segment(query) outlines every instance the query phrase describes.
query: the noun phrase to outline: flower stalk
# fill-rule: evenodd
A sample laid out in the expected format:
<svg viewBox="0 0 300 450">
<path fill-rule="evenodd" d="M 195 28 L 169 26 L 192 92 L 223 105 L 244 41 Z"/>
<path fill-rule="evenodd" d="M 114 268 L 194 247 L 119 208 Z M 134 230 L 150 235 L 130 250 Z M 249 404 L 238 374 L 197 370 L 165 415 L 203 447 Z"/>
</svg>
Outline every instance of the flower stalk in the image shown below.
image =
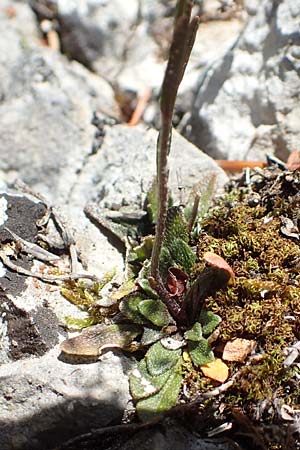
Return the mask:
<svg viewBox="0 0 300 450">
<path fill-rule="evenodd" d="M 151 260 L 151 276 L 159 283 L 159 258 L 163 242 L 168 204 L 168 181 L 169 177 L 168 158 L 171 146 L 172 132 L 172 121 L 175 103 L 179 86 L 183 77 L 194 43 L 199 22 L 199 17 L 196 16 L 191 18 L 192 9 L 194 2 L 193 0 L 178 0 L 174 25 L 174 29 L 167 67 L 165 73 L 161 91 L 160 112 L 161 110 L 161 126 L 157 143 L 157 184 L 158 206 L 158 215 L 155 238 L 153 248 Z"/>
</svg>

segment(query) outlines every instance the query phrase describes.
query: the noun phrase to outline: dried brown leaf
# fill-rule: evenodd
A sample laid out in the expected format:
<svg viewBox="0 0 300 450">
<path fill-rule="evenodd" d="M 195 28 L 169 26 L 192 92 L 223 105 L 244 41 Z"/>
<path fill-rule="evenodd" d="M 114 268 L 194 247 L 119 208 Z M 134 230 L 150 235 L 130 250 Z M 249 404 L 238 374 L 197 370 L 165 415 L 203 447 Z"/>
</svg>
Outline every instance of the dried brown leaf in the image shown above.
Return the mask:
<svg viewBox="0 0 300 450">
<path fill-rule="evenodd" d="M 185 291 L 188 278 L 187 274 L 181 270 L 175 267 L 171 267 L 168 271 L 167 282 L 167 286 L 170 293 L 171 294 L 175 296 L 181 296 Z"/>
</svg>

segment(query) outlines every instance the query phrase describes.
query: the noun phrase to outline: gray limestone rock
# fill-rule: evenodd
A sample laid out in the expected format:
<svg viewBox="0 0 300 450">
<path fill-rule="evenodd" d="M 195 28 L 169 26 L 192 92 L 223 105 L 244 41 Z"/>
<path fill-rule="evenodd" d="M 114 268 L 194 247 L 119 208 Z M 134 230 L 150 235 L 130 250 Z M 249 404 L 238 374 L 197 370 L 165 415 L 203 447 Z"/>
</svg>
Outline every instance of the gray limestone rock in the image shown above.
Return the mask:
<svg viewBox="0 0 300 450">
<path fill-rule="evenodd" d="M 275 1 L 265 0 L 260 3 L 256 14 L 249 21 L 237 42 L 225 55 L 222 59 L 212 65 L 201 77 L 192 115 L 186 134 L 191 140 L 213 157 L 225 159 L 264 159 L 265 153 L 273 153 L 280 158 L 286 159 L 290 151 L 299 147 L 300 134 L 298 125 L 300 80 L 299 75 L 300 34 L 299 23 L 300 5 L 299 1 L 287 0 Z"/>
<path fill-rule="evenodd" d="M 87 432 L 92 427 L 106 426 L 112 422 L 120 420 L 130 398 L 129 394 L 127 374 L 133 363 L 130 359 L 109 351 L 98 360 L 69 360 L 61 355 L 59 344 L 67 335 L 65 330 L 66 316 L 74 318 L 83 318 L 86 314 L 62 297 L 59 286 L 47 284 L 33 277 L 23 274 L 24 270 L 41 275 L 59 269 L 60 273 L 69 272 L 68 261 L 65 254 L 53 265 L 39 262 L 26 246 L 19 251 L 15 245 L 20 238 L 33 245 L 37 242 L 38 224 L 46 212 L 43 204 L 26 196 L 14 193 L 4 193 L 0 196 L 2 208 L 0 232 L 1 244 L 0 311 L 0 398 L 0 434 L 1 450 L 20 449 L 48 449 L 79 432 Z"/>
<path fill-rule="evenodd" d="M 1 141 L 1 153 L 0 172 L 5 173 L 6 181 L 12 181 L 17 175 L 38 189 L 42 183 L 41 190 L 48 196 L 49 200 L 66 201 L 70 194 L 68 186 L 72 185 L 85 160 L 93 151 L 92 142 L 96 131 L 92 123 L 93 111 L 98 110 L 113 114 L 115 105 L 111 89 L 103 80 L 91 74 L 77 63 L 66 64 L 64 58 L 48 49 L 40 49 L 23 51 L 20 56 L 16 52 L 14 62 L 6 67 L 6 78 L 10 78 L 10 87 L 3 86 L 2 102 L 0 103 Z M 5 39 L 1 33 L 0 41 Z"/>
<path fill-rule="evenodd" d="M 35 450 L 51 449 L 57 444 L 77 434 L 86 432 L 93 428 L 104 426 L 120 421 L 129 399 L 128 382 L 126 374 L 130 368 L 130 362 L 110 352 L 105 355 L 101 361 L 86 363 L 69 364 L 59 359 L 59 351 L 57 347 L 40 357 L 23 360 L 0 366 L 0 373 L 1 405 L 0 412 L 0 441 L 2 450 L 22 449 Z"/>
<path fill-rule="evenodd" d="M 108 1 L 104 0 L 88 0 L 84 2 L 77 0 L 71 2 L 67 0 L 52 0 L 50 4 L 55 4 L 57 11 L 57 19 L 63 52 L 73 59 L 79 61 L 110 81 L 116 92 L 129 90 L 140 95 L 147 89 L 153 89 L 156 97 L 160 88 L 163 76 L 171 38 L 175 6 L 173 1 L 149 0 L 130 0 L 125 3 L 121 0 Z M 234 18 L 230 21 L 207 22 L 200 27 L 187 72 L 180 88 L 179 103 L 185 105 L 190 98 L 190 91 L 195 87 L 200 70 L 213 60 L 222 55 L 235 40 L 242 26 L 242 21 Z M 201 13 L 203 1 L 195 1 L 195 14 Z M 208 11 L 216 8 L 215 2 L 208 1 L 206 7 Z M 146 119 L 153 114 L 151 110 L 145 115 Z M 217 2 L 217 7 L 222 3 Z"/>
<path fill-rule="evenodd" d="M 156 166 L 155 160 L 157 135 L 157 131 L 146 129 L 143 125 L 131 128 L 125 125 L 116 125 L 112 127 L 106 127 L 101 150 L 90 157 L 78 177 L 76 185 L 74 185 L 70 199 L 72 203 L 83 204 L 85 200 L 96 200 L 101 206 L 111 208 L 115 205 L 132 205 L 133 210 L 141 207 L 146 194 L 155 176 Z M 174 131 L 173 135 L 172 148 L 170 155 L 170 187 L 172 196 L 178 203 L 180 199 L 180 190 L 184 188 L 184 200 L 186 200 L 193 186 L 200 183 L 204 191 L 210 176 L 215 173 L 217 177 L 217 186 L 221 187 L 226 182 L 227 178 L 214 161 Z"/>
</svg>

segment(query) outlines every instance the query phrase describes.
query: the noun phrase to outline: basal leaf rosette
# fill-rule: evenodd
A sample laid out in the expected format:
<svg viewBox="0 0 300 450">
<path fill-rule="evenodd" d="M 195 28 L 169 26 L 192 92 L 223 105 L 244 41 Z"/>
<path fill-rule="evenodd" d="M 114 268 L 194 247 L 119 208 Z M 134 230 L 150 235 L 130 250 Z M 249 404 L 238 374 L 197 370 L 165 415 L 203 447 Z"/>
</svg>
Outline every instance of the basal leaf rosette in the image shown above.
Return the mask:
<svg viewBox="0 0 300 450">
<path fill-rule="evenodd" d="M 130 376 L 130 391 L 132 396 L 136 403 L 137 414 L 142 421 L 146 421 L 166 411 L 176 405 L 182 382 L 182 357 L 183 347 L 187 348 L 194 365 L 198 367 L 204 366 L 214 360 L 214 355 L 210 345 L 206 337 L 217 326 L 221 319 L 216 315 L 210 312 L 203 312 L 198 322 L 195 323 L 192 328 L 186 331 L 182 337 L 177 340 L 172 338 L 159 338 L 148 350 L 144 358 L 139 363 Z M 178 344 L 172 346 L 172 342 L 167 345 L 168 340 Z"/>
</svg>

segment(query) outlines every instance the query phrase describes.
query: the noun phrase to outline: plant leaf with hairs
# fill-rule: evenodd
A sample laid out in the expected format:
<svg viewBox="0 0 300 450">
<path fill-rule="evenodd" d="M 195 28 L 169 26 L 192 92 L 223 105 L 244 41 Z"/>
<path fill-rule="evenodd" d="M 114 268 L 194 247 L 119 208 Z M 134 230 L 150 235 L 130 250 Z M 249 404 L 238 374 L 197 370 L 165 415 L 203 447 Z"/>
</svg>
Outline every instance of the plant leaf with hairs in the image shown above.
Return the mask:
<svg viewBox="0 0 300 450">
<path fill-rule="evenodd" d="M 171 256 L 178 266 L 184 270 L 182 271 L 189 273 L 192 266 L 196 260 L 196 256 L 189 245 L 182 239 L 178 238 L 175 238 L 168 248 Z"/>
<path fill-rule="evenodd" d="M 206 364 L 210 362 L 214 359 L 214 355 L 211 349 L 210 345 L 206 339 L 203 338 L 198 341 L 191 341 L 191 339 L 188 343 L 188 348 L 190 356 L 193 362 L 196 366 L 201 366 Z"/>
<path fill-rule="evenodd" d="M 146 299 L 139 303 L 138 308 L 139 312 L 150 321 L 150 322 L 159 327 L 163 327 L 174 321 L 171 317 L 165 304 L 161 300 L 157 299 Z"/>
<path fill-rule="evenodd" d="M 184 335 L 185 339 L 192 341 L 201 341 L 202 337 L 202 328 L 199 322 L 196 322 L 191 329 L 185 332 Z"/>
<path fill-rule="evenodd" d="M 210 311 L 205 310 L 201 310 L 200 316 L 199 317 L 199 321 L 202 326 L 202 332 L 205 337 L 210 335 L 218 325 L 221 321 L 221 317 L 217 315 Z"/>
<path fill-rule="evenodd" d="M 184 217 L 183 210 L 182 208 L 177 206 L 168 209 L 165 234 L 159 260 L 159 268 L 162 275 L 165 276 L 170 267 L 179 267 L 183 270 L 188 273 L 191 267 L 195 262 L 196 257 L 189 245 L 189 236 L 188 227 Z"/>
<path fill-rule="evenodd" d="M 139 362 L 139 363 L 136 369 L 131 372 L 129 380 L 130 392 L 134 400 L 136 401 L 140 399 L 149 397 L 159 392 L 166 382 L 171 374 L 172 368 L 160 375 L 156 376 L 151 376 L 147 368 L 146 360 L 144 359 Z"/>
<path fill-rule="evenodd" d="M 163 245 L 169 248 L 172 244 L 174 239 L 181 238 L 184 242 L 189 243 L 189 235 L 186 221 L 185 220 L 183 212 L 183 208 L 179 206 L 175 206 L 168 209 L 166 221 L 166 226 L 164 238 Z"/>
<path fill-rule="evenodd" d="M 165 336 L 165 334 L 162 330 L 158 329 L 151 328 L 144 326 L 144 329 L 142 337 L 140 342 L 142 346 L 146 346 L 152 344 L 156 342 Z"/>
<path fill-rule="evenodd" d="M 134 293 L 130 294 L 123 298 L 119 305 L 119 309 L 122 314 L 128 319 L 132 320 L 134 323 L 143 325 L 144 324 L 149 324 L 149 321 L 140 313 L 139 308 L 139 304 L 147 298 L 143 294 L 139 292 Z"/>
<path fill-rule="evenodd" d="M 154 417 L 168 410 L 176 405 L 177 400 L 181 385 L 182 380 L 181 365 L 181 360 L 179 360 L 176 365 L 166 372 L 168 374 L 170 373 L 163 387 L 155 394 L 147 398 L 141 400 L 137 402 L 136 408 L 138 416 L 142 421 L 146 421 L 150 420 Z"/>
<path fill-rule="evenodd" d="M 131 254 L 136 256 L 136 259 L 132 259 L 135 261 L 144 261 L 150 258 L 151 256 L 152 249 L 153 245 L 153 241 L 154 237 L 150 235 L 143 237 L 140 244 L 134 247 Z"/>
<path fill-rule="evenodd" d="M 169 350 L 163 347 L 161 343 L 157 342 L 157 343 L 153 344 L 147 352 L 145 356 L 146 361 L 148 370 L 151 376 L 156 376 L 161 374 L 168 370 L 176 364 L 181 356 L 181 349 L 175 350 Z"/>
<path fill-rule="evenodd" d="M 146 260 L 143 265 L 143 266 L 138 275 L 138 277 L 136 281 L 137 283 L 144 292 L 151 298 L 157 298 L 158 296 L 156 292 L 151 287 L 149 283 L 148 278 L 150 270 L 150 264 L 148 260 Z"/>
<path fill-rule="evenodd" d="M 168 248 L 163 246 L 160 253 L 159 264 L 159 271 L 162 277 L 164 278 L 166 277 L 168 273 L 168 269 L 171 267 L 175 267 L 177 266 L 176 262 L 172 257 L 170 252 Z"/>
</svg>

